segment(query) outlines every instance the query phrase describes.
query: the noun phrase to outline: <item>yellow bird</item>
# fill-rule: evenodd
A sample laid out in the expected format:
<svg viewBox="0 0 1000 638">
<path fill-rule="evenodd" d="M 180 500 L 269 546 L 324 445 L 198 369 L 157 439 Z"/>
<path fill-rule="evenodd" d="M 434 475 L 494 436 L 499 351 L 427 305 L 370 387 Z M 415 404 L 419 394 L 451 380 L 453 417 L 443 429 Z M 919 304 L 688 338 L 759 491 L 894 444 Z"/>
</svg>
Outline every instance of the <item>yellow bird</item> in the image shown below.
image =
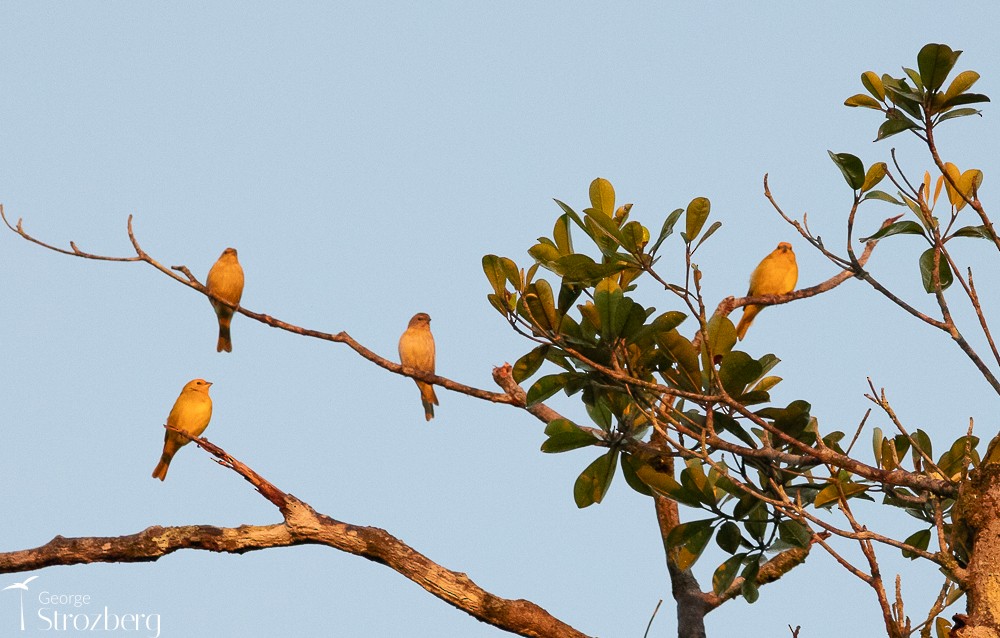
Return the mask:
<svg viewBox="0 0 1000 638">
<path fill-rule="evenodd" d="M 168 416 L 167 425 L 195 436 L 200 436 L 208 426 L 212 413 L 212 401 L 209 395 L 209 388 L 213 383 L 200 379 L 194 379 L 185 385 Z M 190 441 L 177 433 L 167 430 L 165 434 L 162 456 L 152 474 L 152 478 L 165 479 L 170 462 L 177 451 Z"/>
<path fill-rule="evenodd" d="M 797 282 L 798 272 L 796 260 L 791 244 L 781 241 L 776 249 L 763 259 L 753 272 L 751 276 L 747 296 L 778 295 L 789 293 L 794 289 Z M 743 315 L 736 328 L 737 336 L 742 340 L 755 317 L 764 307 L 760 305 L 752 304 L 744 307 Z"/>
<path fill-rule="evenodd" d="M 242 295 L 244 284 L 244 273 L 238 261 L 236 248 L 226 248 L 210 270 L 207 277 L 206 286 L 209 292 L 218 297 L 235 305 L 239 304 Z M 219 327 L 219 335 L 217 345 L 217 352 L 232 352 L 232 345 L 230 335 L 230 325 L 235 309 L 211 298 L 209 299 L 218 317 Z"/>
<path fill-rule="evenodd" d="M 398 349 L 402 365 L 416 370 L 433 374 L 435 370 L 435 344 L 430 329 L 430 316 L 425 313 L 418 313 L 411 318 L 407 328 L 399 340 Z M 414 379 L 420 391 L 426 420 L 430 421 L 434 416 L 433 405 L 439 405 L 433 386 L 428 383 Z"/>
</svg>

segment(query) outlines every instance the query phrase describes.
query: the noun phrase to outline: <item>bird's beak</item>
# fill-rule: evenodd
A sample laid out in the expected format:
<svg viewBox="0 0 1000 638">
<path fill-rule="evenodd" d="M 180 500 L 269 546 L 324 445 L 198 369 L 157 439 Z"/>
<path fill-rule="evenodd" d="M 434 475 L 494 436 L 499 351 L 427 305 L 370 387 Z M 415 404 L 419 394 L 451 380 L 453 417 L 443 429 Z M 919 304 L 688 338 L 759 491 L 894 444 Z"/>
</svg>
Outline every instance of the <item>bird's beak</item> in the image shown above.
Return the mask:
<svg viewBox="0 0 1000 638">
<path fill-rule="evenodd" d="M 213 385 L 213 382 L 207 382 L 206 380 L 207 385 L 209 386 Z"/>
</svg>

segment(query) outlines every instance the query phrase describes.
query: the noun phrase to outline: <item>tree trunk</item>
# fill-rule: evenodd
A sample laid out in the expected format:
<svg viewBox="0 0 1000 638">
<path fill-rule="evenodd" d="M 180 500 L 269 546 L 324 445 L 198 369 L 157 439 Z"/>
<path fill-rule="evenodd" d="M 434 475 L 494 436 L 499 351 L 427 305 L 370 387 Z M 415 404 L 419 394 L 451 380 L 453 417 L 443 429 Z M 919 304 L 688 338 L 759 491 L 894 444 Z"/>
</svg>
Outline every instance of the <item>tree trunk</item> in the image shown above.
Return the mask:
<svg viewBox="0 0 1000 638">
<path fill-rule="evenodd" d="M 677 503 L 654 493 L 655 507 L 666 554 L 666 560 L 671 583 L 672 595 L 676 602 L 678 638 L 706 638 L 704 618 L 709 608 L 691 569 L 682 570 L 678 568 L 673 559 L 673 550 L 666 545 L 666 538 L 670 530 L 679 525 L 679 520 Z"/>
<path fill-rule="evenodd" d="M 962 484 L 956 506 L 957 512 L 955 523 L 967 527 L 970 556 L 967 573 L 967 606 L 968 616 L 965 626 L 953 632 L 956 638 L 1000 638 L 1000 464 L 984 464 L 970 474 L 969 480 Z"/>
</svg>

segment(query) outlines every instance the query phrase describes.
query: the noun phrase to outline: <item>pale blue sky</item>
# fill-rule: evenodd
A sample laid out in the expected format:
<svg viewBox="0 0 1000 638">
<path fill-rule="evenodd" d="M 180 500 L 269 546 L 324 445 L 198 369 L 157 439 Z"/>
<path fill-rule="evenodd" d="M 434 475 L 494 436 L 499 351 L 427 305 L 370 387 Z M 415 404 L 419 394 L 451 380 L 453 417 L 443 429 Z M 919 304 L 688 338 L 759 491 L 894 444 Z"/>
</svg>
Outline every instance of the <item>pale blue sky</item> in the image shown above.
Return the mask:
<svg viewBox="0 0 1000 638">
<path fill-rule="evenodd" d="M 834 271 L 771 212 L 760 191 L 764 172 L 786 210 L 801 215 L 832 244 L 840 246 L 850 194 L 826 150 L 853 152 L 870 164 L 895 148 L 916 177 L 930 164 L 905 135 L 872 145 L 879 114 L 842 107 L 864 70 L 897 73 L 930 40 L 966 50 L 958 66 L 983 73 L 977 91 L 997 96 L 996 5 L 966 2 L 960 14 L 935 3 L 482 3 L 15 2 L 0 0 L 0 203 L 40 239 L 106 254 L 130 254 L 124 223 L 130 213 L 143 248 L 168 265 L 185 264 L 202 277 L 224 247 L 237 246 L 247 279 L 243 305 L 309 328 L 347 332 L 380 354 L 394 358 L 398 337 L 415 311 L 431 313 L 441 375 L 492 390 L 491 366 L 514 360 L 528 349 L 488 304 L 480 257 L 495 252 L 529 265 L 526 249 L 553 227 L 556 197 L 582 209 L 591 179 L 608 177 L 639 219 L 656 230 L 667 212 L 703 194 L 725 226 L 699 254 L 709 303 L 745 290 L 748 272 L 779 241 L 792 240 L 799 256 L 800 285 L 816 284 Z M 161 425 L 184 382 L 199 376 L 211 380 L 216 412 L 206 436 L 318 510 L 348 523 L 381 526 L 446 567 L 462 571 L 498 596 L 531 599 L 582 631 L 598 636 L 641 636 L 658 599 L 666 599 L 650 635 L 674 636 L 673 606 L 651 503 L 617 479 L 604 504 L 580 511 L 572 501 L 572 483 L 594 452 L 541 455 L 542 424 L 522 412 L 442 391 L 436 420 L 427 424 L 412 381 L 378 370 L 344 347 L 288 335 L 237 316 L 232 355 L 215 354 L 214 316 L 206 300 L 143 265 L 88 262 L 55 254 L 0 232 L 0 356 L 6 372 L 0 398 L 6 445 L 0 448 L 1 550 L 24 549 L 63 536 L 132 534 L 152 524 L 261 524 L 279 521 L 278 513 L 236 476 L 191 447 L 180 452 L 164 485 L 149 477 L 163 442 Z M 29 628 L 39 629 L 37 592 L 85 593 L 112 611 L 160 613 L 163 636 L 500 636 L 382 566 L 324 548 L 304 547 L 233 556 L 187 551 L 144 565 L 95 565 L 43 570 L 24 599 Z M 933 433 L 939 450 L 963 432 L 971 415 L 983 437 L 996 433 L 996 399 L 946 337 L 907 319 L 857 281 L 831 294 L 763 313 L 745 345 L 751 353 L 780 355 L 778 404 L 805 397 L 824 428 L 852 430 L 865 410 L 866 375 L 885 387 L 907 425 Z M 778 636 L 797 624 L 809 638 L 881 632 L 879 613 L 869 590 L 816 551 L 805 567 L 763 590 L 759 603 L 731 602 L 708 617 L 710 635 Z M 962 119 L 942 128 L 941 150 L 956 165 L 983 169 L 987 202 L 997 175 L 995 108 L 987 104 L 984 119 Z M 932 303 L 919 289 L 917 238 L 900 236 L 882 246 L 871 267 L 923 309 Z M 916 570 L 886 550 L 885 573 L 902 571 L 914 618 L 939 584 L 932 569 Z M 990 248 L 969 240 L 963 246 L 989 310 L 1000 308 Z M 907 534 L 917 529 L 902 513 L 878 511 L 871 526 Z M 16 627 L 17 595 L 0 593 L 0 634 Z M 898 209 L 875 204 L 861 216 L 867 231 Z M 673 302 L 649 290 L 642 300 L 665 310 Z M 706 588 L 718 554 L 697 567 Z M 579 417 L 578 403 L 559 397 L 554 404 Z M 836 595 L 852 613 L 829 615 Z"/>
</svg>

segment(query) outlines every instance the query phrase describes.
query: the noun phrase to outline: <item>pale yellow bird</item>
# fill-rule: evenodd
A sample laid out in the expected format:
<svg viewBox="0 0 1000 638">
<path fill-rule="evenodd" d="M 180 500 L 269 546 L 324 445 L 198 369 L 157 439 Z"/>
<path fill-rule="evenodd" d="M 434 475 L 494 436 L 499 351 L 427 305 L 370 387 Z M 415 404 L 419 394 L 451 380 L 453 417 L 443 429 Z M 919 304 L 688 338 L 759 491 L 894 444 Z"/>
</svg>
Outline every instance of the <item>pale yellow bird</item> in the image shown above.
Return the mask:
<svg viewBox="0 0 1000 638">
<path fill-rule="evenodd" d="M 186 384 L 171 410 L 167 419 L 167 425 L 195 436 L 200 436 L 208 426 L 212 413 L 212 401 L 209 395 L 209 388 L 213 383 L 200 379 L 194 379 Z M 171 460 L 178 450 L 190 441 L 178 433 L 167 430 L 165 434 L 163 450 L 160 460 L 151 476 L 164 481 Z"/>
<path fill-rule="evenodd" d="M 791 244 L 781 241 L 776 249 L 763 259 L 753 272 L 751 276 L 747 296 L 776 295 L 786 294 L 793 291 L 797 282 L 798 272 L 796 260 Z M 755 317 L 764 307 L 760 305 L 752 304 L 744 307 L 743 314 L 736 328 L 737 336 L 742 340 Z"/>
<path fill-rule="evenodd" d="M 435 370 L 435 344 L 430 329 L 430 316 L 425 313 L 418 313 L 411 318 L 407 328 L 399 340 L 398 349 L 402 365 L 417 370 L 433 374 Z M 428 383 L 414 379 L 420 391 L 421 399 L 424 408 L 426 421 L 430 421 L 434 415 L 433 405 L 439 405 L 433 386 Z"/>
<path fill-rule="evenodd" d="M 239 304 L 242 295 L 244 284 L 244 273 L 238 261 L 236 248 L 226 248 L 210 270 L 207 277 L 206 286 L 209 292 L 218 297 L 235 305 Z M 231 307 L 210 298 L 211 303 L 218 317 L 219 329 L 219 335 L 217 345 L 217 352 L 232 352 L 232 344 L 230 334 L 231 323 L 235 310 Z"/>
</svg>

